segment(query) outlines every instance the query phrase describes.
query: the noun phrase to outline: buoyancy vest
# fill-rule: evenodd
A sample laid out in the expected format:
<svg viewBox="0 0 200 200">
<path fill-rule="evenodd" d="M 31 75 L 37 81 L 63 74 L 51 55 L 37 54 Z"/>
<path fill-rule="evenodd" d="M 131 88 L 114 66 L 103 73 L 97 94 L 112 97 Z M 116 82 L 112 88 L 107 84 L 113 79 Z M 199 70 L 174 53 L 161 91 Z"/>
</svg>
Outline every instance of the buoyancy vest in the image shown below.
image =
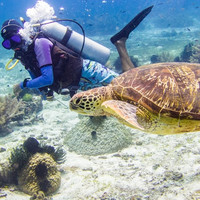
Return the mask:
<svg viewBox="0 0 200 200">
<path fill-rule="evenodd" d="M 53 68 L 54 77 L 54 81 L 52 85 L 42 88 L 39 89 L 46 92 L 49 90 L 52 90 L 59 94 L 62 90 L 66 88 L 70 91 L 72 97 L 73 93 L 75 93 L 78 88 L 78 86 L 80 79 L 82 70 L 83 62 L 82 58 L 79 55 L 63 45 L 53 39 L 49 38 L 46 39 L 49 39 L 53 44 L 51 51 L 52 64 Z M 36 77 L 42 76 L 41 75 L 41 74 L 39 66 L 34 49 L 34 42 L 37 37 L 41 38 L 41 36 L 37 36 L 32 43 L 32 44 L 28 46 L 28 50 L 27 51 L 17 50 L 15 53 L 15 58 L 19 59 L 21 62 L 25 67 L 25 69 L 30 70 L 32 74 Z"/>
</svg>

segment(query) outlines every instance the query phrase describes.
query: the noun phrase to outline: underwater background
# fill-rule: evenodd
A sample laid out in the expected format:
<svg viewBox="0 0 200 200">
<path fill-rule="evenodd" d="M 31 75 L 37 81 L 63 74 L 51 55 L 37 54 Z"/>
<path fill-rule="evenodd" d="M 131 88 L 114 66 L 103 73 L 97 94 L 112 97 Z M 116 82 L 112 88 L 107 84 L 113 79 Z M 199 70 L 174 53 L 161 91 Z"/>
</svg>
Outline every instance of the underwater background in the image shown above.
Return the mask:
<svg viewBox="0 0 200 200">
<path fill-rule="evenodd" d="M 20 64 L 10 71 L 5 71 L 5 65 L 13 55 L 12 51 L 5 50 L 0 44 L 0 110 L 12 119 L 12 130 L 9 134 L 3 135 L 4 130 L 0 128 L 0 198 L 12 200 L 30 200 L 30 195 L 23 186 L 19 189 L 18 185 L 9 184 L 13 175 L 9 173 L 9 166 L 8 159 L 13 152 L 19 152 L 16 148 L 22 148 L 21 144 L 29 137 L 35 137 L 39 142 L 54 146 L 56 148 L 62 147 L 66 152 L 66 161 L 59 166 L 58 170 L 61 174 L 61 184 L 58 190 L 49 197 L 54 200 L 188 200 L 196 200 L 200 198 L 200 132 L 175 135 L 169 135 L 163 136 L 144 133 L 140 131 L 126 127 L 114 119 L 90 119 L 70 111 L 68 105 L 69 97 L 56 95 L 56 100 L 51 102 L 38 100 L 28 96 L 24 99 L 25 103 L 18 106 L 13 102 L 8 100 L 8 106 L 4 109 L 2 97 L 12 93 L 13 85 L 22 81 L 29 76 L 24 67 Z M 200 63 L 200 1 L 196 0 L 57 0 L 45 0 L 53 8 L 57 17 L 63 19 L 73 19 L 79 22 L 84 28 L 86 36 L 111 49 L 111 53 L 108 66 L 114 70 L 119 71 L 117 59 L 118 55 L 113 45 L 110 41 L 110 37 L 116 33 L 123 27 L 138 13 L 149 6 L 154 5 L 152 11 L 130 35 L 127 41 L 127 48 L 130 56 L 132 56 L 137 66 L 158 62 L 179 61 Z M 6 20 L 12 18 L 19 20 L 19 16 L 27 20 L 26 10 L 36 4 L 37 0 L 0 0 L 0 25 Z M 62 24 L 71 26 L 73 30 L 81 33 L 80 28 L 72 23 L 62 22 Z M 9 112 L 18 109 L 20 113 L 9 116 Z M 24 182 L 23 176 L 27 175 L 28 169 L 18 177 Z M 0 114 L 0 127 L 5 120 Z M 7 184 L 1 184 L 5 178 Z"/>
<path fill-rule="evenodd" d="M 179 0 L 175 1 L 171 0 L 164 1 L 160 0 L 149 0 L 145 1 L 127 0 L 122 1 L 118 0 L 80 0 L 74 1 L 70 0 L 66 1 L 58 0 L 60 1 L 48 0 L 47 3 L 54 8 L 55 14 L 58 18 L 62 18 L 73 19 L 80 23 L 83 27 L 87 36 L 104 45 L 111 49 L 115 49 L 108 39 L 130 21 L 135 15 L 145 8 L 154 5 L 153 11 L 151 13 L 137 28 L 132 34 L 130 38 L 132 41 L 127 44 L 130 51 L 137 55 L 146 57 L 145 49 L 148 53 L 148 46 L 153 45 L 163 47 L 165 51 L 176 39 L 179 48 L 179 40 L 184 40 L 183 37 L 187 34 L 190 40 L 198 40 L 198 31 L 195 31 L 199 28 L 200 6 L 200 2 L 195 0 Z M 16 2 L 11 0 L 0 2 L 0 21 L 1 25 L 5 20 L 12 18 L 19 20 L 19 17 L 23 17 L 25 20 L 29 20 L 26 16 L 26 10 L 33 7 L 37 1 L 29 1 L 21 0 Z M 80 28 L 73 24 L 65 22 L 64 24 L 72 27 L 76 31 L 81 33 Z M 146 39 L 150 44 L 146 44 L 147 49 L 142 47 L 142 52 L 138 52 L 137 47 L 145 43 Z M 7 55 L 9 51 L 5 51 L 1 46 L 1 53 Z M 164 34 L 167 29 L 168 34 Z M 175 45 L 174 43 L 174 50 L 176 50 Z M 184 46 L 184 41 L 181 46 Z M 161 31 L 163 34 L 159 35 Z M 164 40 L 162 36 L 165 36 Z"/>
<path fill-rule="evenodd" d="M 110 37 L 113 35 L 129 22 L 134 16 L 145 8 L 154 5 L 153 10 L 135 30 L 130 36 L 127 45 L 130 55 L 135 57 L 139 65 L 150 63 L 152 55 L 164 52 L 164 56 L 168 55 L 171 60 L 180 55 L 186 45 L 190 42 L 198 42 L 199 38 L 200 14 L 200 2 L 195 0 L 179 0 L 175 1 L 171 0 L 164 1 L 160 0 L 149 0 L 145 1 L 127 0 L 119 1 L 121 0 L 80 0 L 74 1 L 70 0 L 66 1 L 58 0 L 60 1 L 48 0 L 47 3 L 54 8 L 55 14 L 58 18 L 65 19 L 65 18 L 75 20 L 83 26 L 86 36 L 102 44 L 111 49 L 111 55 L 110 57 L 111 65 L 114 65 L 115 60 L 118 55 L 114 47 L 110 41 Z M 0 3 L 0 21 L 1 25 L 5 20 L 12 18 L 19 20 L 19 17 L 22 17 L 29 22 L 29 18 L 26 15 L 26 10 L 33 7 L 37 1 L 31 1 L 21 0 L 16 2 L 11 0 L 2 0 Z M 4 65 L 7 60 L 4 60 L 13 56 L 13 52 L 5 50 L 1 45 L 0 48 L 0 57 L 1 61 L 0 68 Z M 63 22 L 64 25 L 71 26 L 73 30 L 82 33 L 80 29 L 76 24 L 69 22 Z"/>
</svg>

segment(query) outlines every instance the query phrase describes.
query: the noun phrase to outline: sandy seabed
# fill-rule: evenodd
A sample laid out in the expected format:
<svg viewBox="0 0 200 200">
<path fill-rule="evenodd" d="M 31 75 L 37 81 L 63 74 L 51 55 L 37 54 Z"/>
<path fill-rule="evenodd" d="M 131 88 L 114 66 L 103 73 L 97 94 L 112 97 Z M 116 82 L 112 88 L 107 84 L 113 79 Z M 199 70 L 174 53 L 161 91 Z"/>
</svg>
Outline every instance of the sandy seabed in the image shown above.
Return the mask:
<svg viewBox="0 0 200 200">
<path fill-rule="evenodd" d="M 78 115 L 70 111 L 67 106 L 65 107 L 57 101 L 52 102 L 44 102 L 44 108 L 39 115 L 42 120 L 30 126 L 17 127 L 16 130 L 7 136 L 0 139 L 0 146 L 6 148 L 6 151 L 0 154 L 2 159 L 6 158 L 13 147 L 15 147 L 30 136 L 35 137 L 41 141 L 43 140 L 47 143 L 56 146 L 63 146 L 67 152 L 65 163 L 59 166 L 62 173 L 62 181 L 59 190 L 51 196 L 53 200 L 106 199 L 126 200 L 130 199 L 134 196 L 141 199 L 158 200 L 187 200 L 192 199 L 191 194 L 200 189 L 200 133 L 191 133 L 176 135 L 161 136 L 152 134 L 143 133 L 133 129 L 129 129 L 132 135 L 132 145 L 120 151 L 109 154 L 94 156 L 79 155 L 74 152 L 69 152 L 67 147 L 64 143 L 65 136 L 71 129 L 75 127 L 79 120 Z M 17 200 L 27 200 L 31 197 L 19 191 L 16 186 L 11 186 L 7 188 L 2 188 L 1 192 L 8 195 L 1 199 Z M 68 101 L 59 100 L 68 105 Z"/>
</svg>

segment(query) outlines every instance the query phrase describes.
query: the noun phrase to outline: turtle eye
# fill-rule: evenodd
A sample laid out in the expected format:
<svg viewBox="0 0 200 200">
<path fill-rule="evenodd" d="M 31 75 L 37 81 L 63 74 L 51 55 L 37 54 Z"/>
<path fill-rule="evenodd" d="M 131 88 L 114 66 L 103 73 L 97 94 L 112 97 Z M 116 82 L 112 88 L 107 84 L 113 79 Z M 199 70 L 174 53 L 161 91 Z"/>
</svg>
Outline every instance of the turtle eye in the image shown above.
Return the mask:
<svg viewBox="0 0 200 200">
<path fill-rule="evenodd" d="M 79 104 L 81 100 L 81 98 L 77 98 L 75 101 L 75 104 Z"/>
</svg>

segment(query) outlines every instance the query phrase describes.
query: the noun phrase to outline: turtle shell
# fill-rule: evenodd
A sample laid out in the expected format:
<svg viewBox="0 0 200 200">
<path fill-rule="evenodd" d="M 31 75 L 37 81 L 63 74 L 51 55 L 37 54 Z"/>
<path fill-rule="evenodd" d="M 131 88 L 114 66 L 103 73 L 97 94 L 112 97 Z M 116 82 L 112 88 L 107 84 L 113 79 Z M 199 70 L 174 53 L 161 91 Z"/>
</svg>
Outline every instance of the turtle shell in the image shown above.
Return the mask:
<svg viewBox="0 0 200 200">
<path fill-rule="evenodd" d="M 154 113 L 159 114 L 166 116 L 178 118 L 200 119 L 200 64 L 188 63 L 175 63 L 160 63 L 148 65 L 130 70 L 124 73 L 112 81 L 111 84 L 115 99 L 123 100 L 135 105 L 141 106 Z"/>
</svg>

